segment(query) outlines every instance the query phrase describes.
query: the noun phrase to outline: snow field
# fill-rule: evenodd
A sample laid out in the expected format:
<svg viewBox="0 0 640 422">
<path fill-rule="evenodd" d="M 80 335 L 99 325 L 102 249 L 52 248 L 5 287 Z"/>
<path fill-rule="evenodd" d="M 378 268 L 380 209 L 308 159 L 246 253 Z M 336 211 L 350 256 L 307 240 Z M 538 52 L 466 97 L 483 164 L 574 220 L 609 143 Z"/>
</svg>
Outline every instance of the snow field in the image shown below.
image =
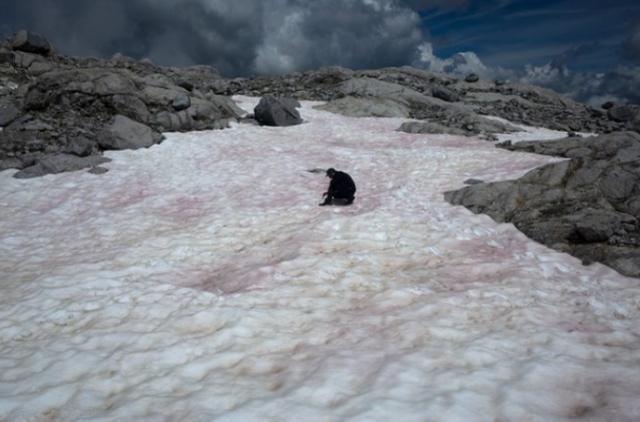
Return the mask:
<svg viewBox="0 0 640 422">
<path fill-rule="evenodd" d="M 69 173 L 28 180 L 13 179 L 7 170 L 0 175 L 0 420 L 252 420 L 366 421 L 481 420 L 638 420 L 640 416 L 640 284 L 598 264 L 583 268 L 579 261 L 531 241 L 511 226 L 445 203 L 442 192 L 460 187 L 469 176 L 489 181 L 516 177 L 554 158 L 496 150 L 490 142 L 460 137 L 412 135 L 395 131 L 401 119 L 353 119 L 315 110 L 305 101 L 302 111 L 305 124 L 284 129 L 237 125 L 228 130 L 168 135 L 166 142 L 145 150 L 111 152 L 108 174 Z M 359 189 L 352 207 L 317 207 L 329 179 L 306 169 L 333 167 L 351 173 Z M 243 108 L 251 111 L 257 99 L 238 97 Z"/>
</svg>

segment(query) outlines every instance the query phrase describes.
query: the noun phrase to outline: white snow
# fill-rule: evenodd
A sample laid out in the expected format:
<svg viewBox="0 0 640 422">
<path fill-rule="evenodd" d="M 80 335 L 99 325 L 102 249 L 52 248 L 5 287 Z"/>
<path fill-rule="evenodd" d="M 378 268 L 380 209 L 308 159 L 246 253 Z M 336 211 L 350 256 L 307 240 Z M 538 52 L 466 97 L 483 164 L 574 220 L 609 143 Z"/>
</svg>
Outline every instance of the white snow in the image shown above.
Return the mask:
<svg viewBox="0 0 640 422">
<path fill-rule="evenodd" d="M 531 241 L 513 227 L 447 204 L 441 195 L 471 176 L 489 181 L 517 177 L 552 158 L 504 151 L 485 141 L 460 137 L 413 135 L 395 131 L 401 119 L 347 118 L 312 109 L 307 101 L 302 108 L 303 125 L 278 129 L 241 125 L 222 131 L 168 135 L 167 141 L 148 149 L 110 153 L 109 173 L 99 176 L 80 171 L 27 180 L 12 179 L 13 171 L 0 172 L 0 420 L 297 421 L 385 421 L 560 420 L 571 419 L 631 421 L 640 418 L 640 283 L 600 265 L 582 266 L 578 260 Z M 352 207 L 318 207 L 328 179 L 305 169 L 331 166 L 351 173 L 359 188 Z M 241 105 L 250 110 L 256 99 L 240 97 Z"/>
<path fill-rule="evenodd" d="M 516 143 L 524 141 L 541 141 L 565 138 L 568 136 L 568 132 L 544 128 L 539 128 L 517 123 L 514 123 L 502 118 L 495 116 L 482 116 L 488 119 L 498 121 L 515 127 L 522 130 L 518 132 L 502 134 L 497 134 L 496 136 L 499 142 L 510 140 L 512 143 Z M 582 137 L 587 137 L 594 136 L 597 134 L 586 132 L 577 132 L 576 134 Z"/>
</svg>

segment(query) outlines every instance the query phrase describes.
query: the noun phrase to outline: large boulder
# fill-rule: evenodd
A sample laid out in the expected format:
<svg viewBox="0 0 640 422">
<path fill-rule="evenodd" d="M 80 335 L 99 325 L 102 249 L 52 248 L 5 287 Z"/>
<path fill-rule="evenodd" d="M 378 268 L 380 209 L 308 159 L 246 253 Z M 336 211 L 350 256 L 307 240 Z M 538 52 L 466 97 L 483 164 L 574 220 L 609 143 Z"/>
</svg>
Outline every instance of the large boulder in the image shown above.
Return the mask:
<svg viewBox="0 0 640 422">
<path fill-rule="evenodd" d="M 296 108 L 291 106 L 291 104 L 278 98 L 271 96 L 264 96 L 259 103 L 254 109 L 255 118 L 261 125 L 274 126 L 290 126 L 302 123 L 302 120 Z"/>
<path fill-rule="evenodd" d="M 85 157 L 91 155 L 95 151 L 97 146 L 96 142 L 88 139 L 84 136 L 80 135 L 72 138 L 67 141 L 67 145 L 64 151 L 67 153 L 75 155 L 81 157 Z"/>
<path fill-rule="evenodd" d="M 122 94 L 102 97 L 103 102 L 113 109 L 115 113 L 123 115 L 141 123 L 148 123 L 150 119 L 150 113 L 145 103 L 141 99 L 134 95 Z"/>
<path fill-rule="evenodd" d="M 21 30 L 14 35 L 11 40 L 11 47 L 15 50 L 42 55 L 49 55 L 52 51 L 52 47 L 48 40 L 43 36 L 39 34 L 25 30 Z"/>
<path fill-rule="evenodd" d="M 150 127 L 132 120 L 127 117 L 121 115 L 117 115 L 110 124 L 103 129 L 98 135 L 97 141 L 101 148 L 108 150 L 136 149 L 149 147 L 154 144 L 159 142 L 163 137 L 159 134 L 154 132 Z"/>
<path fill-rule="evenodd" d="M 22 170 L 16 173 L 13 177 L 21 179 L 39 177 L 48 174 L 55 174 L 70 171 L 75 171 L 86 168 L 98 166 L 103 163 L 111 161 L 108 157 L 97 156 L 79 157 L 74 155 L 66 154 L 56 154 L 47 156 L 37 161 L 37 163 Z"/>
</svg>

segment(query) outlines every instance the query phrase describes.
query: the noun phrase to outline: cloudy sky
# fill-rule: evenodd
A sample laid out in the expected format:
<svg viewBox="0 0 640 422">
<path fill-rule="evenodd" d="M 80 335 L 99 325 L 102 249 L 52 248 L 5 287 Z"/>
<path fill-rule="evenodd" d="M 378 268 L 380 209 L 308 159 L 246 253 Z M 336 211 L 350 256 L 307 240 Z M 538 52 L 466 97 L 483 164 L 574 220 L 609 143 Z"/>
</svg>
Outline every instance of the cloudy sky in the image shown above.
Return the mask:
<svg viewBox="0 0 640 422">
<path fill-rule="evenodd" d="M 455 74 L 475 71 L 486 77 L 500 77 L 544 84 L 583 99 L 609 96 L 628 101 L 640 101 L 637 67 L 640 63 L 640 2 L 632 0 L 266 0 L 23 0 L 5 2 L 0 20 L 0 32 L 7 35 L 23 27 L 42 33 L 51 39 L 59 51 L 67 54 L 109 57 L 118 52 L 138 58 L 148 57 L 158 64 L 172 65 L 209 64 L 215 66 L 227 76 L 283 73 L 339 64 L 351 68 L 369 68 L 410 64 Z M 601 92 L 606 85 L 610 92 Z"/>
</svg>

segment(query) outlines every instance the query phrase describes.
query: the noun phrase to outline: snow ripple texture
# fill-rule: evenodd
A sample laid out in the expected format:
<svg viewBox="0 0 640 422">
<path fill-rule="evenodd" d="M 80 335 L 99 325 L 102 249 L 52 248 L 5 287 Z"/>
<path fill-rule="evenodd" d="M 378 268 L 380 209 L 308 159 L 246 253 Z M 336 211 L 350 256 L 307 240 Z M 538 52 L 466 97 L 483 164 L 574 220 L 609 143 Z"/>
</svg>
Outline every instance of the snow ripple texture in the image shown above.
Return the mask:
<svg viewBox="0 0 640 422">
<path fill-rule="evenodd" d="M 68 173 L 29 180 L 12 179 L 13 171 L 0 172 L 0 420 L 297 421 L 469 421 L 640 420 L 640 284 L 601 265 L 582 266 L 578 260 L 531 241 L 513 227 L 447 204 L 441 195 L 471 177 L 492 181 L 517 177 L 553 158 L 496 150 L 490 142 L 461 137 L 417 135 L 396 132 L 400 119 L 349 118 L 315 110 L 305 101 L 301 113 L 306 123 L 285 129 L 237 125 L 228 130 L 168 135 L 165 142 L 145 150 L 112 152 L 108 174 Z M 329 180 L 306 169 L 331 166 L 351 173 L 359 187 L 353 207 L 317 207 Z M 239 97 L 241 105 L 250 111 L 258 99 Z"/>
</svg>

